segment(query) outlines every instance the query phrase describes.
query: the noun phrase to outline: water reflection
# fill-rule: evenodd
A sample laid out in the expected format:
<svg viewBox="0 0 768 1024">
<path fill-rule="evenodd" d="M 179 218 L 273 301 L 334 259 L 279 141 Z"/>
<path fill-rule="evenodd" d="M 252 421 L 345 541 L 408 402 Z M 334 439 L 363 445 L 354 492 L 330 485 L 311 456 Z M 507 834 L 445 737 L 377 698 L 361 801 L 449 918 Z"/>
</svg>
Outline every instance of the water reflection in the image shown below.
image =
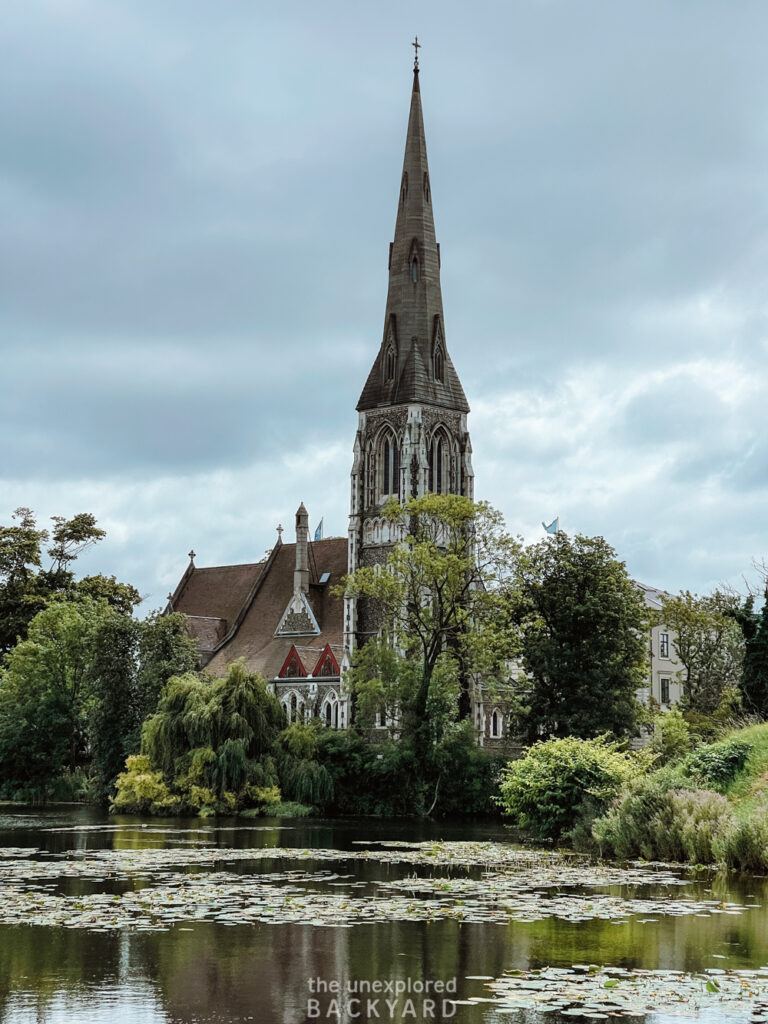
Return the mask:
<svg viewBox="0 0 768 1024">
<path fill-rule="evenodd" d="M 477 975 L 499 977 L 505 971 L 581 963 L 697 972 L 713 968 L 759 967 L 768 964 L 767 880 L 701 874 L 684 892 L 687 896 L 761 905 L 740 916 L 682 917 L 655 913 L 622 921 L 595 920 L 574 922 L 553 919 L 503 924 L 463 924 L 457 921 L 380 922 L 343 928 L 258 924 L 247 926 L 206 922 L 180 923 L 162 933 L 99 933 L 86 930 L 24 926 L 0 927 L 0 1016 L 11 1024 L 34 1022 L 192 1022 L 257 1021 L 266 1024 L 299 1024 L 311 1020 L 353 1021 L 351 1014 L 326 1016 L 332 993 L 315 991 L 318 982 L 337 981 L 342 991 L 348 982 L 390 983 L 456 979 L 458 999 L 486 993 Z M 238 822 L 169 822 L 104 817 L 89 809 L 0 815 L 0 846 L 40 848 L 43 857 L 59 856 L 71 849 L 126 849 L 193 844 L 217 848 L 257 849 L 258 860 L 226 865 L 228 871 L 275 870 L 269 851 L 277 847 L 354 850 L 358 840 L 501 839 L 506 834 L 498 822 L 448 823 L 344 821 L 260 822 L 253 829 Z M 503 1014 L 488 1004 L 457 1005 L 453 1019 L 461 1024 L 509 1020 L 555 1021 L 558 1015 Z M 413 865 L 346 861 L 343 870 L 362 882 L 413 873 Z M 415 1015 L 405 1014 L 402 997 L 391 1019 L 383 997 L 372 1014 L 362 1002 L 357 1020 L 425 1020 L 419 996 L 413 1003 Z M 62 881 L 70 894 L 88 891 L 82 878 Z M 114 883 L 114 891 L 145 884 L 139 880 Z M 320 859 L 301 863 L 307 870 L 323 869 Z"/>
</svg>

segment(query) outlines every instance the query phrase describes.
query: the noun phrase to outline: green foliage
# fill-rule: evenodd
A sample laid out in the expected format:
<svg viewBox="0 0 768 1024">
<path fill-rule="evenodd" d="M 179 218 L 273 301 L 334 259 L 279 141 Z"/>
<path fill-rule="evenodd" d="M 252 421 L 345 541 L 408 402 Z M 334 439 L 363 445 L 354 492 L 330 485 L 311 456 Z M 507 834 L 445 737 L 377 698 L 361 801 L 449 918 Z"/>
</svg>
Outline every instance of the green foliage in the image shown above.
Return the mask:
<svg viewBox="0 0 768 1024">
<path fill-rule="evenodd" d="M 505 814 L 515 817 L 517 825 L 539 838 L 557 838 L 574 826 L 584 801 L 588 799 L 595 809 L 606 806 L 643 762 L 639 757 L 619 750 L 618 744 L 603 737 L 590 740 L 569 737 L 539 742 L 532 746 L 521 760 L 508 763 L 502 774 L 499 802 Z"/>
<path fill-rule="evenodd" d="M 512 618 L 522 631 L 522 661 L 529 678 L 521 683 L 526 712 L 520 725 L 531 741 L 542 735 L 591 737 L 608 732 L 620 737 L 633 733 L 640 714 L 635 692 L 645 681 L 647 658 L 645 635 L 648 627 L 648 613 L 641 595 L 614 552 L 603 538 L 573 537 L 560 533 L 522 551 L 509 597 Z"/>
<path fill-rule="evenodd" d="M 749 816 L 735 815 L 724 820 L 712 841 L 712 852 L 717 861 L 727 866 L 745 871 L 754 871 L 765 872 L 768 868 L 768 804 L 750 808 Z"/>
<path fill-rule="evenodd" d="M 662 619 L 672 632 L 673 647 L 684 668 L 684 697 L 689 708 L 698 713 L 711 715 L 719 707 L 725 688 L 737 686 L 740 680 L 744 653 L 744 639 L 741 628 L 732 613 L 733 600 L 719 592 L 702 597 L 685 591 L 674 597 L 662 597 Z"/>
<path fill-rule="evenodd" d="M 267 801 L 263 805 L 241 811 L 240 816 L 244 818 L 252 818 L 266 816 L 272 818 L 302 818 L 309 817 L 315 814 L 315 808 L 291 801 L 283 801 L 273 802 Z"/>
<path fill-rule="evenodd" d="M 753 614 L 751 597 L 745 602 L 746 612 L 751 618 L 751 628 L 744 632 L 745 640 L 745 650 L 741 686 L 746 707 L 752 712 L 768 717 L 768 588 L 766 588 L 766 596 L 759 615 Z"/>
<path fill-rule="evenodd" d="M 623 858 L 641 856 L 647 859 L 682 860 L 704 863 L 715 861 L 744 870 L 768 870 L 768 808 L 765 803 L 764 782 L 768 775 L 768 726 L 760 725 L 738 732 L 726 740 L 700 747 L 682 761 L 630 780 L 607 813 L 592 822 L 591 832 L 602 854 Z M 729 796 L 710 790 L 714 786 L 725 790 Z"/>
<path fill-rule="evenodd" d="M 607 814 L 593 823 L 592 831 L 602 854 L 622 858 L 639 856 L 651 860 L 690 860 L 696 863 L 709 863 L 713 861 L 712 841 L 722 820 L 730 815 L 730 808 L 724 796 L 704 790 L 691 791 L 679 788 L 679 780 L 663 770 L 646 777 L 632 780 L 625 788 L 625 792 Z"/>
<path fill-rule="evenodd" d="M 291 723 L 280 735 L 281 744 L 289 755 L 298 759 L 313 759 L 318 749 L 318 733 L 322 727 L 320 721 L 314 720 L 309 723 L 297 722 Z"/>
<path fill-rule="evenodd" d="M 682 769 L 698 784 L 706 784 L 720 791 L 727 789 L 744 767 L 753 746 L 745 740 L 733 738 L 702 747 L 693 752 L 683 761 Z"/>
<path fill-rule="evenodd" d="M 0 775 L 6 789 L 24 789 L 37 799 L 50 797 L 60 774 L 88 768 L 92 776 L 91 794 L 98 800 L 105 800 L 128 755 L 138 752 L 142 719 L 157 703 L 147 706 L 152 694 L 166 682 L 163 674 L 186 669 L 196 654 L 185 632 L 181 615 L 139 622 L 121 613 L 106 600 L 83 597 L 71 601 L 57 600 L 37 614 L 29 626 L 27 636 L 6 657 L 6 665 L 0 676 Z M 166 654 L 163 660 L 153 656 L 159 648 Z"/>
<path fill-rule="evenodd" d="M 265 680 L 260 675 L 248 673 L 242 662 L 234 662 L 229 668 L 225 678 L 215 679 L 207 675 L 189 672 L 170 679 L 163 690 L 157 711 L 143 725 L 141 762 L 129 761 L 136 764 L 144 788 L 161 779 L 178 811 L 203 815 L 233 813 L 250 805 L 265 806 L 281 800 L 273 754 L 285 716 L 277 699 L 267 691 Z M 142 792 L 129 763 L 127 772 L 118 781 L 118 794 L 112 804 L 113 810 L 141 812 L 131 800 Z M 144 798 L 141 806 L 151 813 L 159 813 L 153 806 L 165 806 L 164 800 Z"/>
<path fill-rule="evenodd" d="M 365 714 L 394 706 L 405 688 L 410 690 L 408 717 L 401 715 L 397 733 L 410 737 L 422 755 L 431 744 L 427 712 L 432 676 L 441 655 L 448 651 L 455 661 L 460 688 L 459 715 L 465 718 L 469 710 L 468 684 L 471 674 L 498 675 L 515 651 L 515 633 L 505 628 L 500 583 L 506 579 L 519 544 L 506 533 L 501 515 L 484 503 L 477 504 L 459 495 L 427 495 L 400 505 L 393 499 L 383 511 L 393 530 L 403 539 L 390 550 L 385 568 L 362 567 L 346 578 L 346 591 L 377 610 L 383 640 L 400 649 L 409 665 L 388 664 L 382 650 L 356 683 Z"/>
<path fill-rule="evenodd" d="M 660 763 L 665 764 L 680 760 L 690 751 L 692 743 L 690 730 L 679 708 L 674 708 L 667 712 L 661 712 L 653 719 L 654 731 L 651 743 L 651 750 L 658 755 Z"/>
<path fill-rule="evenodd" d="M 111 808 L 115 813 L 138 814 L 173 815 L 179 812 L 181 803 L 178 797 L 173 795 L 168 788 L 161 772 L 152 768 L 149 758 L 144 755 L 134 755 L 127 758 L 125 772 L 120 774 L 116 782 L 116 794 L 111 803 Z"/>
<path fill-rule="evenodd" d="M 19 508 L 13 514 L 14 525 L 0 528 L 0 654 L 10 651 L 18 641 L 26 638 L 29 622 L 53 600 L 73 600 L 80 596 L 95 600 L 104 599 L 123 614 L 130 614 L 141 599 L 133 587 L 102 576 L 91 576 L 76 583 L 71 565 L 82 552 L 106 536 L 91 513 L 81 513 L 69 519 L 53 517 L 53 530 L 38 529 L 33 513 L 28 508 Z M 50 541 L 47 555 L 52 559 L 48 568 L 43 568 L 43 546 Z"/>
</svg>

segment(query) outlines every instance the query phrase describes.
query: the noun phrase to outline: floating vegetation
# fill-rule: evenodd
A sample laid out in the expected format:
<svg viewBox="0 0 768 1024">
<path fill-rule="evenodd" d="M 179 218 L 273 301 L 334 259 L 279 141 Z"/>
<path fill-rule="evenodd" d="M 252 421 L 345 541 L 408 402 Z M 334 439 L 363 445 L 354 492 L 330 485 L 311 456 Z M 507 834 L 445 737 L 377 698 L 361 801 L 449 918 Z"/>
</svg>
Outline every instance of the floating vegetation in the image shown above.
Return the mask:
<svg viewBox="0 0 768 1024">
<path fill-rule="evenodd" d="M 192 847 L 77 850 L 38 859 L 39 851 L 7 849 L 0 863 L 0 923 L 26 923 L 78 928 L 158 930 L 182 922 L 206 919 L 229 925 L 248 925 L 256 922 L 295 923 L 341 927 L 367 922 L 411 920 L 506 924 L 555 918 L 573 923 L 597 918 L 620 923 L 633 916 L 648 924 L 665 915 L 707 916 L 718 913 L 739 913 L 745 908 L 715 900 L 671 896 L 668 891 L 688 883 L 672 871 L 635 866 L 625 868 L 552 853 L 533 853 L 497 843 L 381 843 L 380 848 L 346 851 L 321 849 Z M 264 860 L 321 863 L 370 861 L 413 865 L 428 870 L 426 875 L 368 881 L 323 870 L 263 871 Z M 91 882 L 95 891 L 74 897 L 60 891 L 63 881 L 74 878 Z M 662 895 L 642 897 L 635 894 L 639 887 L 665 888 Z M 631 896 L 598 890 L 631 886 Z M 113 891 L 119 882 L 127 891 Z M 111 889 L 97 892 L 99 883 Z"/>
<path fill-rule="evenodd" d="M 540 970 L 510 972 L 486 985 L 494 993 L 493 1006 L 497 1011 L 533 1010 L 594 1019 L 627 1016 L 635 1017 L 662 1010 L 668 1015 L 691 1016 L 712 1007 L 729 1016 L 748 1018 L 755 1022 L 768 1021 L 768 1011 L 764 1008 L 768 999 L 768 969 L 728 971 L 709 971 L 702 975 L 679 971 L 630 969 L 592 965 L 574 965 L 571 969 L 549 967 Z M 469 1001 L 488 1003 L 486 997 Z"/>
</svg>

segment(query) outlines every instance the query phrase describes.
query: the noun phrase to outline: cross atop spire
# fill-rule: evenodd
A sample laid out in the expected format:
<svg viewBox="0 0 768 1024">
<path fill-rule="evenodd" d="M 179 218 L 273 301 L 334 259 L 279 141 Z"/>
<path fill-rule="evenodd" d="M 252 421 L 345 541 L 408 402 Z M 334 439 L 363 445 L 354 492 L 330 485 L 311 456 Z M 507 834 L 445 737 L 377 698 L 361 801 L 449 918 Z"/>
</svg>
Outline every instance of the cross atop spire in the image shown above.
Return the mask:
<svg viewBox="0 0 768 1024">
<path fill-rule="evenodd" d="M 414 42 L 411 44 L 414 48 L 415 52 L 414 57 L 414 72 L 418 72 L 419 68 L 419 64 L 418 51 L 421 48 L 421 44 L 418 43 L 418 36 L 415 36 Z"/>
<path fill-rule="evenodd" d="M 419 403 L 438 406 L 460 412 L 468 412 L 469 406 L 446 347 L 440 280 L 440 251 L 436 240 L 418 70 L 418 37 L 414 40 L 415 58 L 410 107 L 393 242 L 390 247 L 389 284 L 382 344 L 357 406 L 359 411 L 376 407 Z"/>
</svg>

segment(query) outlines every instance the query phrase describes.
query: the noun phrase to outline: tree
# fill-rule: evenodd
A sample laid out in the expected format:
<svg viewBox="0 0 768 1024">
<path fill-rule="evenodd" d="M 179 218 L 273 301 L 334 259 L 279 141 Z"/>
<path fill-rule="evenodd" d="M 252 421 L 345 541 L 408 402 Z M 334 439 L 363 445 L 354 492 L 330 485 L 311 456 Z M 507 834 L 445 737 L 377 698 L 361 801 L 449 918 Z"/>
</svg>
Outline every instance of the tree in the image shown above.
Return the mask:
<svg viewBox="0 0 768 1024">
<path fill-rule="evenodd" d="M 760 613 L 753 612 L 753 599 L 750 595 L 746 600 L 744 606 L 745 617 L 749 615 L 749 626 L 745 630 L 743 618 L 741 624 L 745 642 L 741 687 L 745 706 L 751 711 L 764 716 L 768 715 L 768 586 L 766 586 L 765 597 Z"/>
<path fill-rule="evenodd" d="M 40 612 L 30 623 L 27 638 L 19 643 L 7 657 L 7 666 L 0 680 L 0 732 L 3 736 L 0 751 L 0 779 L 42 796 L 48 783 L 65 770 L 74 770 L 84 762 L 87 734 L 85 705 L 89 696 L 89 682 L 97 632 L 107 606 L 84 602 L 57 602 Z"/>
<path fill-rule="evenodd" d="M 402 539 L 389 553 L 384 571 L 370 567 L 357 568 L 346 580 L 346 594 L 374 601 L 379 613 L 382 641 L 400 651 L 409 664 L 402 665 L 395 660 L 385 667 L 383 651 L 359 655 L 356 687 L 364 695 L 363 679 L 367 671 L 380 682 L 379 701 L 394 700 L 400 704 L 399 735 L 413 737 L 422 753 L 430 744 L 429 704 L 432 680 L 439 662 L 442 674 L 453 672 L 460 685 L 459 709 L 465 718 L 469 710 L 469 682 L 474 675 L 489 677 L 500 672 L 513 653 L 513 634 L 499 626 L 504 612 L 498 584 L 506 578 L 520 544 L 506 533 L 501 515 L 484 502 L 476 504 L 463 496 L 430 494 L 401 505 L 392 499 L 383 512 L 400 531 Z M 379 667 L 388 671 L 390 676 L 378 674 Z M 372 694 L 371 681 L 366 690 Z"/>
<path fill-rule="evenodd" d="M 204 673 L 188 672 L 170 679 L 164 689 L 156 713 L 145 722 L 142 733 L 142 757 L 127 764 L 128 771 L 118 779 L 118 792 L 114 806 L 125 811 L 134 800 L 137 789 L 136 771 L 144 775 L 152 773 L 152 802 L 166 810 L 170 801 L 175 801 L 177 808 L 195 812 L 232 811 L 245 805 L 270 802 L 278 778 L 273 758 L 280 730 L 285 726 L 283 709 L 276 697 L 268 692 L 264 678 L 257 674 L 248 673 L 241 661 L 229 665 L 226 677 L 216 679 Z"/>
<path fill-rule="evenodd" d="M 127 756 L 139 750 L 141 725 L 145 717 L 155 709 L 160 692 L 170 676 L 188 670 L 196 664 L 196 647 L 186 634 L 184 616 L 153 617 L 142 623 L 120 612 L 106 600 L 81 597 L 75 601 L 56 600 L 38 614 L 29 625 L 28 636 L 7 655 L 5 668 L 0 677 L 0 785 L 38 797 L 44 797 L 60 774 L 83 768 L 90 772 L 95 796 L 105 799 Z"/>
<path fill-rule="evenodd" d="M 607 732 L 621 737 L 634 731 L 638 716 L 637 689 L 644 685 L 646 675 L 648 612 L 638 589 L 627 574 L 625 566 L 603 538 L 572 537 L 561 532 L 521 551 L 509 598 L 512 618 L 522 631 L 522 662 L 529 679 L 522 681 L 522 699 L 526 706 L 521 725 L 531 740 L 546 736 L 593 737 Z"/>
<path fill-rule="evenodd" d="M 733 614 L 733 599 L 717 591 L 711 595 L 700 596 L 684 590 L 678 596 L 662 598 L 662 619 L 673 633 L 672 644 L 684 669 L 683 687 L 685 700 L 691 710 L 707 715 L 716 711 L 727 687 L 737 687 L 740 681 L 745 646 L 742 630 Z"/>
<path fill-rule="evenodd" d="M 105 599 L 124 614 L 130 614 L 141 600 L 139 593 L 130 585 L 117 582 L 114 577 L 90 576 L 76 582 L 72 565 L 80 554 L 105 536 L 105 531 L 97 527 L 94 515 L 82 512 L 69 519 L 59 516 L 53 517 L 53 530 L 38 529 L 32 510 L 21 507 L 13 513 L 14 525 L 0 528 L 0 654 L 10 651 L 18 641 L 25 638 L 30 621 L 52 600 L 71 598 L 80 595 Z M 47 553 L 51 560 L 48 568 L 43 568 L 43 546 L 50 541 Z"/>
</svg>

